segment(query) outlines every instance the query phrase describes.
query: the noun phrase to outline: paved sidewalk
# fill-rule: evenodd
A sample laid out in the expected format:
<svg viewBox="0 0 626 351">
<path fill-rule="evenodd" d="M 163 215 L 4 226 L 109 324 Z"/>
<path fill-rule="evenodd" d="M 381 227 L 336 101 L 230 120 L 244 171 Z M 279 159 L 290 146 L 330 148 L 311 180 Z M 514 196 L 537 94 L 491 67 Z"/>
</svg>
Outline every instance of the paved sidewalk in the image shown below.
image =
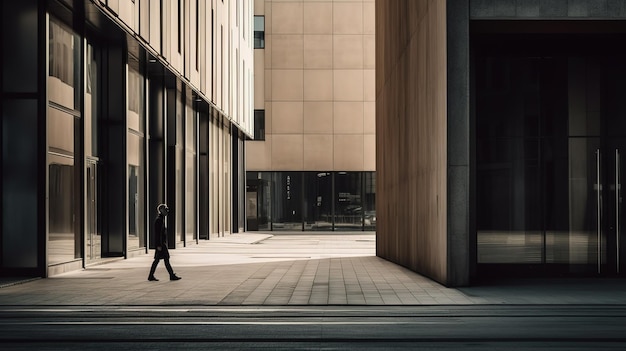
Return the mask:
<svg viewBox="0 0 626 351">
<path fill-rule="evenodd" d="M 32 306 L 69 305 L 212 305 L 458 305 L 489 304 L 626 304 L 626 281 L 622 279 L 598 279 L 514 280 L 493 285 L 457 289 L 447 288 L 407 269 L 375 256 L 375 233 L 309 233 L 240 233 L 171 251 L 171 264 L 183 280 L 171 282 L 161 262 L 155 275 L 162 280 L 148 283 L 147 277 L 153 254 L 88 267 L 87 269 L 0 288 L 0 305 L 27 305 Z"/>
</svg>

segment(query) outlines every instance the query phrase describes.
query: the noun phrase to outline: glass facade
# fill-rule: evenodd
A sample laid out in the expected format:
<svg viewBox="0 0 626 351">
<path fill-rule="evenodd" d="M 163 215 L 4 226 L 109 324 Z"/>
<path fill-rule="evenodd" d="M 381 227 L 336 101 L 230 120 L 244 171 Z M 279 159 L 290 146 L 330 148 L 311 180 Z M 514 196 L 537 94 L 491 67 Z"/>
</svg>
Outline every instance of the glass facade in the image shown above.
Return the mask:
<svg viewBox="0 0 626 351">
<path fill-rule="evenodd" d="M 158 203 L 167 203 L 174 211 L 167 219 L 172 249 L 197 242 L 201 225 L 205 239 L 234 232 L 245 226 L 243 197 L 245 184 L 243 160 L 243 140 L 253 134 L 252 93 L 250 85 L 252 56 L 252 10 L 244 5 L 239 25 L 250 32 L 235 38 L 226 16 L 216 16 L 208 29 L 206 18 L 214 13 L 230 14 L 236 3 L 222 2 L 187 7 L 176 21 L 148 21 L 164 14 L 165 4 L 129 1 L 124 4 L 57 0 L 44 1 L 25 0 L 17 2 L 2 2 L 0 33 L 2 80 L 0 87 L 2 174 L 0 181 L 2 208 L 0 215 L 0 274 L 48 276 L 82 268 L 112 258 L 145 255 L 150 249 L 151 226 Z M 228 52 L 218 48 L 231 48 L 236 55 L 229 59 Z M 180 23 L 194 23 L 198 26 L 184 26 Z M 217 37 L 219 27 L 226 33 Z M 213 101 L 229 101 L 218 106 Z M 242 67 L 241 72 L 235 72 L 234 67 Z"/>
<path fill-rule="evenodd" d="M 246 194 L 247 210 L 247 230 L 298 231 L 376 231 L 375 196 L 375 172 L 247 172 L 247 190 Z"/>
<path fill-rule="evenodd" d="M 128 172 L 128 250 L 144 249 L 146 245 L 146 220 L 145 199 L 146 195 L 145 182 L 145 117 L 144 108 L 145 94 L 144 79 L 140 69 L 140 59 L 129 53 L 128 57 L 127 84 L 128 97 L 127 116 L 128 129 L 127 138 Z"/>
<path fill-rule="evenodd" d="M 82 243 L 79 212 L 81 203 L 79 195 L 82 194 L 79 181 L 81 173 L 77 166 L 76 157 L 80 157 L 80 150 L 75 149 L 80 138 L 78 127 L 80 123 L 80 76 L 80 58 L 81 42 L 71 29 L 51 18 L 49 24 L 49 75 L 47 80 L 49 94 L 48 98 L 49 106 L 47 111 L 48 165 L 48 264 L 52 265 L 82 258 Z"/>
<path fill-rule="evenodd" d="M 197 167 L 196 163 L 197 159 L 197 113 L 193 110 L 190 100 L 186 106 L 185 141 L 185 171 L 186 175 L 185 182 L 185 234 L 185 239 L 186 243 L 192 243 L 197 241 L 197 195 L 198 191 L 197 180 Z"/>
<path fill-rule="evenodd" d="M 302 206 L 303 202 L 303 183 L 302 178 L 303 174 L 300 172 L 274 172 L 272 179 L 272 198 L 273 202 L 272 207 L 273 211 L 272 222 L 272 229 L 277 231 L 282 230 L 291 231 L 298 230 L 302 230 L 303 216 Z"/>
<path fill-rule="evenodd" d="M 476 173 L 477 263 L 482 271 L 487 272 L 511 265 L 537 273 L 614 274 L 624 270 L 620 242 L 624 239 L 619 225 L 625 220 L 621 202 L 622 156 L 626 146 L 624 114 L 626 107 L 625 81 L 626 73 L 626 51 L 609 44 L 615 37 L 591 35 L 574 38 L 570 36 L 511 35 L 505 39 L 487 36 L 476 39 Z"/>
<path fill-rule="evenodd" d="M 231 198 L 232 194 L 231 185 L 236 186 L 231 178 L 232 172 L 233 162 L 238 162 L 237 155 L 232 153 L 232 143 L 230 130 L 229 126 L 224 125 L 223 120 L 219 115 L 218 112 L 214 110 L 209 122 L 209 154 L 211 159 L 209 169 L 209 218 L 210 236 L 219 237 L 231 232 L 231 228 L 233 223 L 231 206 L 232 206 Z M 237 206 L 239 206 L 239 200 L 237 200 Z"/>
<path fill-rule="evenodd" d="M 304 182 L 307 186 L 304 187 L 304 230 L 332 230 L 333 226 L 333 201 L 332 178 L 333 174 L 330 172 L 304 172 Z"/>
</svg>

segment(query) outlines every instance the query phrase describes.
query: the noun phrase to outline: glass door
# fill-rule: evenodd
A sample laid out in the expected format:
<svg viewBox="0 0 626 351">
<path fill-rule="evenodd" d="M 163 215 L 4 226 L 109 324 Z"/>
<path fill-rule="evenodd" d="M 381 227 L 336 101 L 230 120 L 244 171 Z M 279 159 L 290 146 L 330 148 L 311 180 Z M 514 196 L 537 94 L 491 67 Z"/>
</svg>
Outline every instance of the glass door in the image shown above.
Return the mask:
<svg viewBox="0 0 626 351">
<path fill-rule="evenodd" d="M 608 139 L 604 161 L 606 164 L 606 175 L 604 179 L 603 193 L 604 197 L 603 206 L 604 206 L 603 217 L 600 219 L 605 222 L 602 228 L 602 236 L 604 245 L 600 248 L 605 250 L 603 256 L 606 258 L 604 263 L 601 267 L 601 273 L 614 274 L 625 274 L 624 257 L 623 253 L 624 239 L 623 233 L 624 219 L 622 185 L 624 180 L 623 169 L 623 157 L 626 150 L 626 138 L 612 139 Z"/>
<path fill-rule="evenodd" d="M 97 162 L 94 160 L 87 160 L 86 176 L 87 180 L 86 185 L 86 215 L 85 250 L 86 264 L 93 263 L 101 259 L 102 255 L 100 228 L 98 218 L 98 189 Z"/>
<path fill-rule="evenodd" d="M 476 220 L 477 260 L 479 273 L 524 271 L 532 275 L 626 275 L 623 198 L 621 185 L 624 181 L 624 156 L 626 152 L 626 55 L 609 43 L 616 38 L 598 36 L 576 41 L 571 36 L 553 37 L 528 35 L 501 42 L 501 38 L 486 38 L 478 40 L 473 68 L 475 73 L 476 153 Z"/>
</svg>

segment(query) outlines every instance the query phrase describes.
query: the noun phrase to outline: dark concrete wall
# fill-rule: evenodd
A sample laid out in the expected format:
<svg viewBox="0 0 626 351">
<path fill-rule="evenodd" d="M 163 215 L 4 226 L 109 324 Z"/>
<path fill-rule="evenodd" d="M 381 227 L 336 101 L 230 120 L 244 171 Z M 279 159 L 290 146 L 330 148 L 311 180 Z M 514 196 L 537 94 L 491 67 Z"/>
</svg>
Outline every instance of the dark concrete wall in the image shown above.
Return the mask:
<svg viewBox="0 0 626 351">
<path fill-rule="evenodd" d="M 598 18 L 615 19 L 626 18 L 626 0 L 469 0 L 470 8 L 470 18 L 475 19 L 508 18 L 545 18 L 557 19 L 566 18 L 587 18 L 591 17 Z"/>
<path fill-rule="evenodd" d="M 451 286 L 463 286 L 469 284 L 472 252 L 470 226 L 471 197 L 470 192 L 470 152 L 471 148 L 470 123 L 469 37 L 469 3 L 465 0 L 448 0 L 446 11 L 447 24 L 446 33 L 447 63 L 447 221 L 447 235 L 448 275 L 447 284 Z"/>
<path fill-rule="evenodd" d="M 421 273 L 447 285 L 459 285 L 450 276 L 447 218 L 448 200 L 447 117 L 446 1 L 437 0 L 376 1 L 376 78 L 377 218 L 377 255 Z"/>
</svg>

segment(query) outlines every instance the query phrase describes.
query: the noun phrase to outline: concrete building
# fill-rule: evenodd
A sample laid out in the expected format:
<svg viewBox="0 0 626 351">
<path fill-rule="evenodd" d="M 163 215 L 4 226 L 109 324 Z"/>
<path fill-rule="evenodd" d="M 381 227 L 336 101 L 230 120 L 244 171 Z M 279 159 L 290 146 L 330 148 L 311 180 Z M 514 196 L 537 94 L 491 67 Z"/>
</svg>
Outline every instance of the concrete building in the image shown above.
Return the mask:
<svg viewBox="0 0 626 351">
<path fill-rule="evenodd" d="M 148 234 L 159 203 L 166 202 L 174 212 L 167 218 L 170 247 L 191 245 L 201 240 L 241 231 L 244 227 L 244 140 L 253 134 L 253 9 L 250 1 L 146 0 L 25 0 L 21 1 L 3 1 L 0 7 L 2 21 L 0 66 L 2 175 L 0 179 L 2 210 L 0 217 L 0 275 L 12 274 L 46 276 L 77 269 L 111 258 L 146 254 L 150 245 Z"/>
<path fill-rule="evenodd" d="M 626 52 L 622 43 L 626 34 L 626 2 L 621 0 L 577 1 L 440 0 L 376 1 L 377 193 L 377 254 L 450 286 L 463 286 L 494 275 L 517 276 L 623 276 L 625 272 L 624 213 L 622 197 L 623 157 L 626 147 Z"/>
<path fill-rule="evenodd" d="M 347 1 L 343 0 L 314 1 L 310 0 L 255 0 L 255 125 L 254 141 L 246 141 L 247 197 L 248 230 L 374 230 L 376 224 L 375 201 L 376 171 L 375 156 L 374 35 L 374 0 Z"/>
</svg>

